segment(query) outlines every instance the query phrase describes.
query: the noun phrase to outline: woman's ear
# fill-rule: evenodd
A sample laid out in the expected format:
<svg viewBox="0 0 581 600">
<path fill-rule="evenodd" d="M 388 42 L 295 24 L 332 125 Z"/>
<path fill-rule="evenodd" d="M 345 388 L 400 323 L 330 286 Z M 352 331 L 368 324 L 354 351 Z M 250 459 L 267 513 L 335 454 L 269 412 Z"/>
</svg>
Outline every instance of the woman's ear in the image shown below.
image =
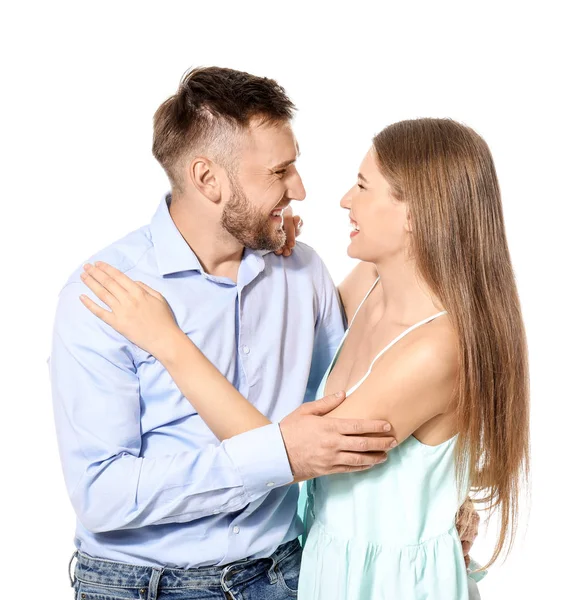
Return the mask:
<svg viewBox="0 0 581 600">
<path fill-rule="evenodd" d="M 219 167 L 212 161 L 205 157 L 199 156 L 194 158 L 190 164 L 188 173 L 190 181 L 200 193 L 212 202 L 217 203 L 221 200 L 221 191 L 220 178 L 218 173 Z"/>
<path fill-rule="evenodd" d="M 410 211 L 408 206 L 408 208 L 406 208 L 406 216 L 405 231 L 410 234 L 413 230 L 412 224 L 411 215 Z"/>
</svg>

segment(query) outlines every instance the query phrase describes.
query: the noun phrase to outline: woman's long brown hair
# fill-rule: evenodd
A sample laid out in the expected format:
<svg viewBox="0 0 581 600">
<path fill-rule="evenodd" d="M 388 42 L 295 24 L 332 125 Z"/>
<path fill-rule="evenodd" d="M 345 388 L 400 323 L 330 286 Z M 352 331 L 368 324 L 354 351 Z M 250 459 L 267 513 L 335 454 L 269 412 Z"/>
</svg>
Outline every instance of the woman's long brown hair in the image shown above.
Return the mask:
<svg viewBox="0 0 581 600">
<path fill-rule="evenodd" d="M 529 380 L 526 338 L 518 295 L 506 238 L 499 186 L 491 153 L 483 139 L 470 128 L 448 119 L 420 119 L 399 122 L 385 128 L 373 140 L 378 164 L 398 199 L 408 204 L 412 226 L 412 251 L 419 273 L 448 312 L 458 338 L 459 362 L 459 378 L 456 395 L 458 432 L 457 451 L 457 475 L 459 482 L 468 479 L 474 492 L 488 508 L 499 511 L 500 525 L 498 540 L 488 566 L 497 560 L 503 551 L 509 552 L 513 544 L 517 521 L 519 492 L 528 479 L 529 465 Z"/>
</svg>

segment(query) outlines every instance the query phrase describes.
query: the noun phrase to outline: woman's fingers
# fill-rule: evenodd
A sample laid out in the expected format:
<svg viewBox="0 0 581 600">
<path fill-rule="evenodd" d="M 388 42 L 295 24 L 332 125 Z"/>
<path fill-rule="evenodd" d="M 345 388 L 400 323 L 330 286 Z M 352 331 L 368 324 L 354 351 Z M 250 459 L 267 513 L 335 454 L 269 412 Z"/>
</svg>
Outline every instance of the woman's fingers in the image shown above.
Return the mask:
<svg viewBox="0 0 581 600">
<path fill-rule="evenodd" d="M 113 313 L 101 307 L 88 297 L 84 294 L 80 296 L 81 302 L 95 315 L 106 323 L 112 326 L 113 324 Z"/>
<path fill-rule="evenodd" d="M 102 261 L 98 261 L 94 264 L 97 268 L 109 277 L 124 290 L 134 296 L 138 294 L 142 291 L 135 281 L 108 263 Z"/>
<path fill-rule="evenodd" d="M 107 270 L 101 266 L 97 266 L 97 262 L 94 266 L 90 264 L 84 265 L 84 270 L 101 284 L 106 289 L 119 300 L 121 300 L 126 296 L 128 292 L 126 287 L 122 286 L 114 276 L 115 273 Z M 103 265 L 106 263 L 99 263 Z"/>
<path fill-rule="evenodd" d="M 103 284 L 94 277 L 96 269 L 91 269 L 93 270 L 83 272 L 81 275 L 81 279 L 86 286 L 103 302 L 112 309 L 118 305 L 119 301 Z"/>
<path fill-rule="evenodd" d="M 149 294 L 160 300 L 164 299 L 163 295 L 159 292 L 146 284 L 140 281 L 138 281 L 134 282 L 138 285 L 145 291 Z"/>
<path fill-rule="evenodd" d="M 292 251 L 296 244 L 296 237 L 300 235 L 303 222 L 300 216 L 296 215 L 293 215 L 292 207 L 289 206 L 283 213 L 283 228 L 286 234 L 285 246 L 274 252 L 278 256 L 283 255 L 287 257 L 291 255 Z"/>
<path fill-rule="evenodd" d="M 284 226 L 284 230 L 286 234 L 286 241 L 285 245 L 288 250 L 292 250 L 294 248 L 295 244 L 296 233 L 295 228 L 295 221 L 293 215 L 292 207 L 288 206 L 286 210 L 283 211 Z"/>
<path fill-rule="evenodd" d="M 301 217 L 299 215 L 295 215 L 293 216 L 295 227 L 295 237 L 299 236 L 302 230 L 303 225 L 303 221 Z"/>
</svg>

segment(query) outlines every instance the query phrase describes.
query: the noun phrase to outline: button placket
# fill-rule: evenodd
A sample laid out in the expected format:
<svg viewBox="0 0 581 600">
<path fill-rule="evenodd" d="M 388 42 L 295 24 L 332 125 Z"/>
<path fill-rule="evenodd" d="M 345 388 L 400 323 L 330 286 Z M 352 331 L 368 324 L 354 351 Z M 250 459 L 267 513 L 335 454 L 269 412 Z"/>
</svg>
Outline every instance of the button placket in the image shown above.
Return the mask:
<svg viewBox="0 0 581 600">
<path fill-rule="evenodd" d="M 246 331 L 245 324 L 243 320 L 242 301 L 243 303 L 242 290 L 239 290 L 237 297 L 238 330 L 238 350 L 239 356 L 238 361 L 249 389 L 251 385 L 249 369 L 250 365 L 249 356 L 251 351 L 249 346 L 244 341 L 246 338 Z"/>
</svg>

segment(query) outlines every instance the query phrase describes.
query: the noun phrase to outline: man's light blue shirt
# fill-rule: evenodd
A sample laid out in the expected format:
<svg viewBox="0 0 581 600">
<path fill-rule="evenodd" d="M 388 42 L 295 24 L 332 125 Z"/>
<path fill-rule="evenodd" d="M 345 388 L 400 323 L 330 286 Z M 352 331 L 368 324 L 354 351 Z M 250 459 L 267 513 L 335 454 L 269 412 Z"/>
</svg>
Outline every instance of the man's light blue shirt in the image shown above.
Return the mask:
<svg viewBox="0 0 581 600">
<path fill-rule="evenodd" d="M 75 547 L 92 556 L 133 564 L 185 568 L 226 564 L 240 559 L 267 557 L 282 543 L 296 538 L 303 530 L 296 512 L 298 486 L 294 484 L 278 423 L 305 400 L 311 400 L 344 332 L 343 314 L 335 287 L 319 256 L 308 246 L 299 242 L 290 257 L 279 257 L 270 252 L 245 250 L 236 282 L 207 274 L 173 222 L 168 209 L 169 196 L 163 199 L 150 225 L 137 230 L 89 259 L 109 262 L 135 280 L 142 281 L 165 295 L 181 328 L 245 397 L 274 423 L 219 443 L 159 362 L 91 314 L 78 299 L 82 292 L 97 300 L 80 279 L 81 267 L 74 273 L 60 293 L 49 360 L 56 427 L 66 486 L 77 516 Z"/>
</svg>

